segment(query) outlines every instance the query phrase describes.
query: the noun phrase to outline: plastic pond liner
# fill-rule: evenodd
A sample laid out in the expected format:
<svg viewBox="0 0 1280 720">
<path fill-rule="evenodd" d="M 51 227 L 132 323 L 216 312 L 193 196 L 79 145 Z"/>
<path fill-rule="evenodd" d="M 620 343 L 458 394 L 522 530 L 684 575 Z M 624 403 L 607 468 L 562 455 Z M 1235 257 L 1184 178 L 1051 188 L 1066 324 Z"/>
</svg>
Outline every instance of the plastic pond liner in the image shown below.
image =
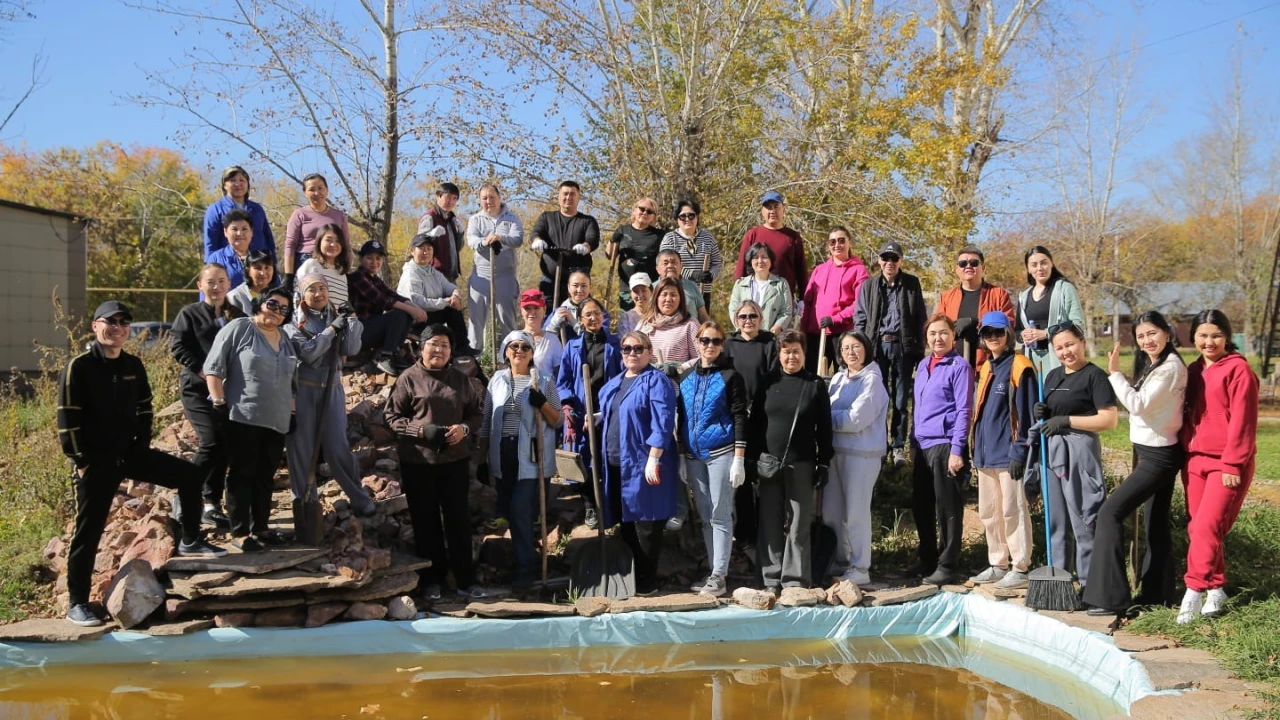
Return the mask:
<svg viewBox="0 0 1280 720">
<path fill-rule="evenodd" d="M 1019 607 L 967 595 L 942 593 L 922 601 L 885 607 L 814 607 L 754 611 L 735 606 L 685 613 L 644 612 L 536 619 L 464 619 L 434 616 L 407 622 L 351 622 L 310 629 L 214 629 L 172 638 L 120 631 L 95 641 L 58 644 L 0 644 L 0 717 L 250 717 L 456 717 L 634 717 L 673 710 L 690 717 L 748 717 L 785 709 L 788 717 L 822 715 L 899 718 L 1105 718 L 1127 713 L 1131 703 L 1155 692 L 1141 664 L 1100 634 L 1071 627 Z"/>
</svg>

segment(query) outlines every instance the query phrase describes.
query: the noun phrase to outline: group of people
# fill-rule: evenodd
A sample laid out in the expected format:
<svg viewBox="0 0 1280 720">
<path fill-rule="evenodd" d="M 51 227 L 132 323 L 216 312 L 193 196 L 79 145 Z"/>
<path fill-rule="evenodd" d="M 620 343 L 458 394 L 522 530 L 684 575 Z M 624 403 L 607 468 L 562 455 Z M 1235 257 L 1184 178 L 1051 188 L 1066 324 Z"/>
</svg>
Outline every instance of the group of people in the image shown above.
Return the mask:
<svg viewBox="0 0 1280 720">
<path fill-rule="evenodd" d="M 637 592 L 655 591 L 664 532 L 680 530 L 696 508 L 707 553 L 708 575 L 692 588 L 712 596 L 727 593 L 729 554 L 736 540 L 755 561 L 758 583 L 767 590 L 807 586 L 833 574 L 863 586 L 871 581 L 872 494 L 883 465 L 912 465 L 913 513 L 919 535 L 918 574 L 938 586 L 959 581 L 964 488 L 975 473 L 990 565 L 971 580 L 1007 588 L 1025 587 L 1033 550 L 1027 493 L 1045 493 L 1054 564 L 1077 573 L 1084 603 L 1100 613 L 1124 612 L 1131 604 L 1122 551 L 1122 520 L 1145 503 L 1148 547 L 1138 602 L 1170 603 L 1173 590 L 1169 506 L 1176 474 L 1184 470 L 1191 521 L 1191 544 L 1181 618 L 1221 610 L 1225 580 L 1222 544 L 1252 479 L 1258 382 L 1232 344 L 1229 320 L 1215 309 L 1197 316 L 1191 329 L 1201 359 L 1184 368 L 1169 323 L 1155 311 L 1137 317 L 1135 375 L 1126 380 L 1113 350 L 1108 374 L 1088 361 L 1079 296 L 1043 246 L 1026 252 L 1027 287 L 1016 297 L 984 280 L 985 256 L 972 246 L 956 254 L 958 285 L 945 291 L 932 314 L 897 242 L 884 243 L 874 275 L 860 261 L 846 227 L 827 233 L 828 258 L 809 270 L 802 236 L 785 224 L 786 204 L 776 191 L 761 197 L 761 223 L 743 237 L 725 325 L 711 319 L 709 288 L 725 269 L 718 242 L 700 224 L 701 205 L 688 199 L 674 205 L 675 230 L 661 231 L 655 201 L 641 198 L 604 248 L 620 279 L 616 320 L 591 287 L 592 256 L 601 244 L 598 222 L 578 209 L 582 189 L 570 180 L 557 187 L 557 208 L 536 218 L 529 247 L 541 255 L 539 288 L 519 289 L 515 249 L 525 242 L 521 223 L 492 184 L 479 189 L 480 212 L 461 222 L 458 187 L 443 182 L 417 229 L 395 291 L 385 275 L 386 248 L 375 239 L 351 253 L 345 216 L 327 203 L 327 185 L 318 174 L 303 180 L 308 203 L 289 218 L 282 276 L 263 209 L 248 199 L 248 174 L 236 166 L 223 174 L 224 198 L 208 209 L 200 301 L 182 309 L 172 331 L 173 355 L 182 366 L 182 405 L 201 442 L 194 463 L 164 468 L 167 480 L 181 485 L 182 554 L 223 553 L 199 539 L 200 522 L 225 528 L 245 552 L 288 541 L 267 527 L 272 479 L 286 447 L 294 499 L 313 497 L 320 454 L 359 514 L 375 511 L 346 440 L 343 358 L 368 351 L 379 371 L 399 375 L 384 416 L 395 435 L 418 552 L 433 563 L 423 574 L 424 596 L 439 599 L 450 572 L 459 595 L 477 598 L 467 492 L 474 467 L 497 487 L 494 528 L 511 528 L 517 590 L 534 582 L 537 480 L 555 473 L 554 449 L 562 445 L 601 470 L 602 506 L 584 492 L 586 525 L 614 527 L 633 552 Z M 111 444 L 113 477 L 156 478 L 162 453 L 124 454 L 122 448 L 149 446 L 149 404 L 137 403 L 136 421 L 118 423 L 119 403 L 87 409 L 102 383 L 81 376 L 111 367 L 146 388 L 120 347 L 130 317 L 123 305 L 107 303 L 94 315 L 95 349 L 67 366 L 63 445 L 80 469 L 93 464 L 82 439 L 91 414 L 131 440 Z M 78 483 L 77 529 L 72 550 L 72 620 L 95 620 L 84 605 L 106 490 Z M 1117 400 L 1128 408 L 1136 458 L 1133 474 L 1108 497 L 1097 434 L 1117 425 Z M 838 537 L 832 564 L 815 568 L 809 527 L 818 512 Z M 491 379 L 465 358 L 486 346 L 486 333 L 501 338 Z M 457 286 L 464 243 L 475 255 L 466 295 Z"/>
</svg>

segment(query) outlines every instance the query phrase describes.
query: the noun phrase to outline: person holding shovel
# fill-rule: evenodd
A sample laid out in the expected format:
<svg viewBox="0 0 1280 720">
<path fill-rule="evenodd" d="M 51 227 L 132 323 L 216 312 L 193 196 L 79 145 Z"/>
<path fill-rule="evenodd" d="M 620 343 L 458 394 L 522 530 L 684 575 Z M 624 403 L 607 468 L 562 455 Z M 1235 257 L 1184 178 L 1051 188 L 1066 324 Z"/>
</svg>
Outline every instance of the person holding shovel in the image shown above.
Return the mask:
<svg viewBox="0 0 1280 720">
<path fill-rule="evenodd" d="M 300 298 L 291 323 L 283 328 L 298 359 L 297 393 L 295 397 L 297 419 L 295 431 L 288 435 L 286 443 L 290 482 L 294 501 L 318 502 L 313 461 L 317 457 L 316 444 L 323 450 L 325 460 L 356 513 L 365 516 L 372 516 L 377 508 L 361 484 L 360 469 L 348 442 L 345 394 L 341 382 L 342 357 L 357 354 L 363 329 L 359 320 L 332 305 L 324 277 L 317 273 L 305 275 L 295 284 Z"/>
<path fill-rule="evenodd" d="M 652 345 L 645 333 L 634 331 L 624 336 L 619 346 L 625 370 L 606 383 L 599 393 L 604 464 L 604 520 L 606 529 L 620 523 L 620 534 L 634 556 L 636 590 L 639 595 L 657 591 L 659 559 L 666 520 L 675 512 L 679 458 L 674 433 L 676 421 L 676 390 L 672 382 L 659 370 L 651 365 Z"/>
<path fill-rule="evenodd" d="M 520 290 L 517 274 L 516 249 L 523 244 L 524 234 L 520 219 L 503 201 L 500 191 L 494 184 L 482 185 L 479 193 L 480 211 L 469 217 L 465 236 L 466 242 L 474 254 L 473 270 L 468 282 L 468 314 L 467 329 L 470 346 L 482 352 L 492 341 L 487 341 L 486 330 L 493 315 L 497 327 L 488 329 L 490 337 L 504 337 L 517 326 L 516 305 Z"/>
<path fill-rule="evenodd" d="M 536 570 L 534 551 L 534 521 L 538 508 L 538 464 L 542 465 L 542 476 L 548 477 L 556 473 L 554 450 L 556 433 L 561 423 L 560 400 L 553 377 L 539 372 L 533 362 L 534 340 L 528 332 L 513 331 L 504 338 L 501 345 L 501 355 L 507 367 L 497 371 L 489 381 L 484 400 L 479 434 L 481 454 L 487 459 L 497 490 L 496 516 L 507 520 L 510 527 L 515 566 L 512 590 L 519 594 L 531 586 Z M 542 422 L 536 420 L 540 413 Z"/>
<path fill-rule="evenodd" d="M 588 297 L 578 307 L 578 319 L 584 331 L 565 346 L 556 381 L 563 419 L 564 441 L 569 449 L 580 454 L 586 468 L 591 468 L 591 450 L 584 428 L 587 393 L 591 393 L 592 407 L 599 407 L 599 393 L 605 383 L 620 373 L 622 365 L 616 338 L 609 334 L 604 323 L 605 313 L 601 301 Z M 598 518 L 591 491 L 583 492 L 585 507 L 585 524 L 592 529 L 597 528 Z M 582 366 L 588 365 L 590 377 L 583 377 Z"/>
</svg>

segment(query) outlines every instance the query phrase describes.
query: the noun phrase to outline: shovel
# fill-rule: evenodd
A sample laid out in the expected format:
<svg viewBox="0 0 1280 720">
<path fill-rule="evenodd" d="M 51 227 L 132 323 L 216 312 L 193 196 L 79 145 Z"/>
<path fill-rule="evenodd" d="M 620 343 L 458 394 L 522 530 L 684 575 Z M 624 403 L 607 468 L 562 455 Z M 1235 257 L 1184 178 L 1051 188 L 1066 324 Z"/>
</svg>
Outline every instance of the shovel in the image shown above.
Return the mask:
<svg viewBox="0 0 1280 720">
<path fill-rule="evenodd" d="M 607 597 L 611 599 L 626 599 L 635 594 L 634 563 L 630 548 L 618 538 L 606 536 L 603 521 L 597 527 L 598 544 L 588 544 L 579 551 L 574 559 L 571 576 L 571 587 L 576 588 L 581 597 Z M 583 367 L 585 412 L 585 420 L 591 457 L 593 488 L 597 506 L 603 514 L 605 509 L 600 477 L 599 447 L 597 443 L 593 417 L 594 407 L 589 384 L 590 369 L 585 363 Z"/>
<path fill-rule="evenodd" d="M 828 337 L 826 328 L 819 327 L 819 343 L 817 365 L 817 373 L 819 377 L 825 380 L 829 378 L 828 367 L 828 363 L 826 357 L 826 349 Z"/>
<path fill-rule="evenodd" d="M 331 390 L 334 373 L 340 372 L 338 364 L 344 335 L 340 332 L 334 339 L 330 356 L 330 370 L 323 385 L 323 392 L 317 422 L 317 427 L 304 489 L 301 498 L 293 501 L 293 515 L 295 540 L 302 545 L 318 547 L 322 543 L 324 531 L 323 510 L 316 494 L 316 475 L 324 427 L 331 396 Z"/>
</svg>

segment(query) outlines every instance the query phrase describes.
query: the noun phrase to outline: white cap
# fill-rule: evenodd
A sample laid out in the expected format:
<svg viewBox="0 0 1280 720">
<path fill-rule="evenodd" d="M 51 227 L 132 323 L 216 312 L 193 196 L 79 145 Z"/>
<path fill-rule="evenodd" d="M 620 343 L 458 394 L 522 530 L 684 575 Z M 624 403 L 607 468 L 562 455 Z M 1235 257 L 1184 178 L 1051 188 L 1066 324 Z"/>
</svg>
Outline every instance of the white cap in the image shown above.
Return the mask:
<svg viewBox="0 0 1280 720">
<path fill-rule="evenodd" d="M 652 288 L 652 282 L 647 273 L 639 272 L 632 275 L 629 280 L 629 288 L 633 289 L 640 286 Z"/>
</svg>

